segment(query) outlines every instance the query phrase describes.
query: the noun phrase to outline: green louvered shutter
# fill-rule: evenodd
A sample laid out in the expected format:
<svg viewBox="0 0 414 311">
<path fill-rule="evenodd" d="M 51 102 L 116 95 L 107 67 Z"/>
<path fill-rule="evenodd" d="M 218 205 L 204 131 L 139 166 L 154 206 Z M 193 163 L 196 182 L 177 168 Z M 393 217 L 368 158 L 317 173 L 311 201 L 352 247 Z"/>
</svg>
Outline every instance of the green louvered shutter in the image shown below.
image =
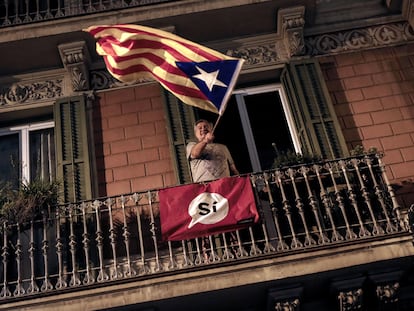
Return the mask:
<svg viewBox="0 0 414 311">
<path fill-rule="evenodd" d="M 326 159 L 331 159 L 346 156 L 346 145 L 320 68 L 319 63 L 313 60 L 308 60 L 299 62 L 292 62 L 286 66 L 281 76 L 281 81 L 286 92 L 298 135 L 301 144 L 302 150 L 316 155 L 320 155 Z"/>
<path fill-rule="evenodd" d="M 60 99 L 55 103 L 54 112 L 56 135 L 57 177 L 62 184 L 63 192 L 63 198 L 65 203 L 72 202 L 76 202 L 81 200 L 92 199 L 92 193 L 91 168 L 89 144 L 89 132 L 88 125 L 90 121 L 87 116 L 87 99 L 83 96 L 78 96 Z"/>
<path fill-rule="evenodd" d="M 193 123 L 194 125 L 194 111 L 192 107 L 181 102 L 173 95 L 167 92 L 165 94 L 165 107 L 169 138 L 172 151 L 172 158 L 174 162 L 176 175 L 177 179 L 180 184 L 188 183 L 192 182 L 190 170 L 188 161 L 186 157 L 186 145 L 194 136 Z"/>
</svg>

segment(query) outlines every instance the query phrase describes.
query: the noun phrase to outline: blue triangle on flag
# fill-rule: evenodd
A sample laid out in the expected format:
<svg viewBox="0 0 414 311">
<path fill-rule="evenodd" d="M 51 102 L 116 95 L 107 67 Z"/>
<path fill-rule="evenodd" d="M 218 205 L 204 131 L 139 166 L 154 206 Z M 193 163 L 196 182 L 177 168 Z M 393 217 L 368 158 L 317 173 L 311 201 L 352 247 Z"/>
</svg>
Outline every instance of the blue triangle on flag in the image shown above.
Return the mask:
<svg viewBox="0 0 414 311">
<path fill-rule="evenodd" d="M 237 75 L 235 75 L 239 62 L 238 60 L 221 60 L 219 61 L 191 62 L 176 62 L 177 67 L 185 73 L 188 77 L 200 90 L 216 107 L 218 111 L 224 103 L 223 100 L 225 97 L 234 78 L 237 79 Z M 212 82 L 210 80 L 210 89 L 207 81 L 202 79 L 206 76 L 215 77 Z M 203 76 L 202 76 L 204 72 L 208 74 Z"/>
</svg>

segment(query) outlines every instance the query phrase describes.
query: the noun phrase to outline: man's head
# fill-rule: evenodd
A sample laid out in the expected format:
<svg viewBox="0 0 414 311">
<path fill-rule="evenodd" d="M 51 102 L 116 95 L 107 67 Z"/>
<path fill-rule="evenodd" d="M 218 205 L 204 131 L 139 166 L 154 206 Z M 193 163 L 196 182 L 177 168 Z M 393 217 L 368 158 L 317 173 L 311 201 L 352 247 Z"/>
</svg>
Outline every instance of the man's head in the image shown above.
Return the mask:
<svg viewBox="0 0 414 311">
<path fill-rule="evenodd" d="M 206 120 L 202 119 L 196 121 L 194 127 L 194 131 L 195 135 L 200 142 L 203 139 L 206 134 L 212 131 L 213 125 L 212 123 Z"/>
</svg>

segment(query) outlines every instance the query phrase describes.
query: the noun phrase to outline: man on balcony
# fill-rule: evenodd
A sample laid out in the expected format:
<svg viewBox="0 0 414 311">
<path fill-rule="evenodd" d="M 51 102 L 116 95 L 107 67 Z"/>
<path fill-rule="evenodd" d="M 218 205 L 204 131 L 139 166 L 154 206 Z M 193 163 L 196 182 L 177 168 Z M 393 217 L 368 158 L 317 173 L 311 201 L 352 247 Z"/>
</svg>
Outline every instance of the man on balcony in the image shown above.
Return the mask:
<svg viewBox="0 0 414 311">
<path fill-rule="evenodd" d="M 232 157 L 226 145 L 214 143 L 214 135 L 212 131 L 213 126 L 212 123 L 206 120 L 200 119 L 195 123 L 194 130 L 195 135 L 199 142 L 191 142 L 188 144 L 186 149 L 187 157 L 190 161 L 190 165 L 192 176 L 194 182 L 199 182 L 212 180 L 230 176 L 231 174 L 236 175 L 240 175 L 235 165 Z"/>
</svg>

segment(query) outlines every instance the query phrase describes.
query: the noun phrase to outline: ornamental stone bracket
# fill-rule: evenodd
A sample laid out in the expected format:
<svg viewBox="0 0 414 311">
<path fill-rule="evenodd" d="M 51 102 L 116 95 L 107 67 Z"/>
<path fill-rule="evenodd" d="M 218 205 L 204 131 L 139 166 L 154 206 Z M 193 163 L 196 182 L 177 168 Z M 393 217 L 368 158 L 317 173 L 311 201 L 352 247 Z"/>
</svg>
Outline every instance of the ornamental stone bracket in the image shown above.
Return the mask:
<svg viewBox="0 0 414 311">
<path fill-rule="evenodd" d="M 294 286 L 290 288 L 273 288 L 269 290 L 267 300 L 267 310 L 286 311 L 300 311 L 300 302 L 302 298 L 303 287 L 299 285 Z"/>
<path fill-rule="evenodd" d="M 363 285 L 367 277 L 361 276 L 356 276 L 353 278 L 341 280 L 335 280 L 332 284 L 332 289 L 336 296 L 338 300 L 339 306 L 339 311 L 352 311 L 361 310 L 363 306 L 363 295 L 364 297 Z"/>
<path fill-rule="evenodd" d="M 351 311 L 361 310 L 362 308 L 363 294 L 363 290 L 360 288 L 356 289 L 352 289 L 352 290 L 341 291 L 339 292 L 338 297 L 340 309 L 340 311 Z"/>
<path fill-rule="evenodd" d="M 59 45 L 58 47 L 63 64 L 65 68 L 69 73 L 72 87 L 75 92 L 85 91 L 90 89 L 89 80 L 89 73 L 90 55 L 85 42 L 80 40 L 79 42 L 73 42 Z"/>
<path fill-rule="evenodd" d="M 276 50 L 277 54 L 282 61 L 289 61 L 290 58 L 294 56 L 300 56 L 304 54 L 305 41 L 304 40 L 305 10 L 305 6 L 297 6 L 299 7 L 294 7 L 282 9 L 279 10 L 277 20 L 278 21 L 276 39 Z"/>
<path fill-rule="evenodd" d="M 384 306 L 391 306 L 391 305 L 395 306 L 398 304 L 400 293 L 400 282 L 403 272 L 399 270 L 392 271 L 381 273 L 373 274 L 369 275 L 369 278 L 373 283 L 376 287 L 376 294 L 378 301 L 379 305 Z"/>
</svg>

